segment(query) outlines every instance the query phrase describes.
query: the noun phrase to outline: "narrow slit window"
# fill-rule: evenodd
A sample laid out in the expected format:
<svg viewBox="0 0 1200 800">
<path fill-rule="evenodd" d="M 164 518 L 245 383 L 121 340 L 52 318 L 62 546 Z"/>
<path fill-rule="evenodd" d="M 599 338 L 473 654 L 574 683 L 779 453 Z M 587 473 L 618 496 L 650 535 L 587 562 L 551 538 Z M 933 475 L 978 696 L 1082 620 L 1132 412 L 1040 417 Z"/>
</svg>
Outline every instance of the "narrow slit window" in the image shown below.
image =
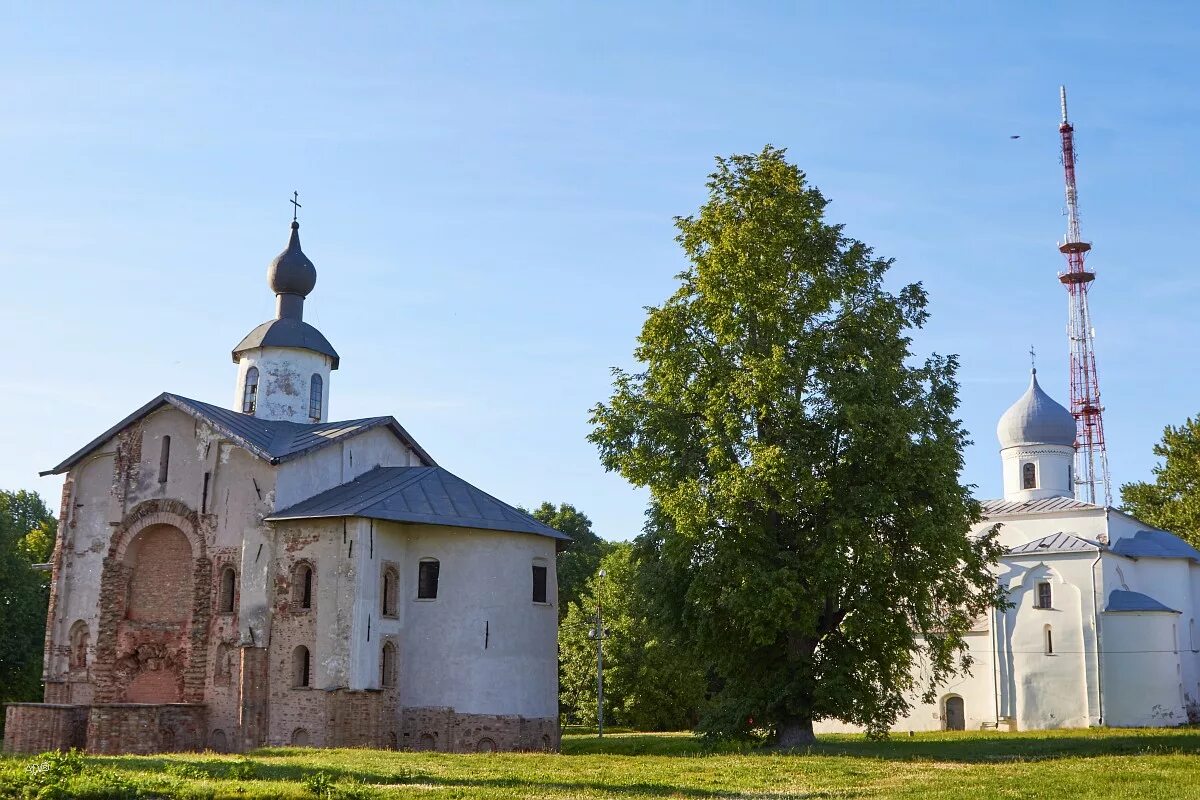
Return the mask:
<svg viewBox="0 0 1200 800">
<path fill-rule="evenodd" d="M 422 560 L 419 564 L 418 587 L 417 599 L 436 599 L 438 594 L 440 564 L 436 559 Z"/>
<path fill-rule="evenodd" d="M 80 670 L 87 669 L 87 653 L 90 642 L 89 632 L 85 622 L 79 620 L 72 627 L 70 634 L 70 668 Z"/>
<path fill-rule="evenodd" d="M 1052 631 L 1049 625 L 1045 629 L 1045 651 L 1047 655 L 1053 655 L 1054 653 Z"/>
<path fill-rule="evenodd" d="M 322 417 L 323 380 L 319 374 L 313 374 L 310 381 L 310 403 L 309 414 L 311 422 L 320 422 Z"/>
<path fill-rule="evenodd" d="M 243 399 L 243 413 L 251 414 L 255 413 L 256 407 L 259 378 L 259 372 L 257 368 L 252 366 L 247 371 L 245 381 Z"/>
<path fill-rule="evenodd" d="M 158 483 L 166 483 L 168 479 L 171 436 L 163 436 L 161 441 L 160 458 L 158 477 Z"/>
<path fill-rule="evenodd" d="M 1037 488 L 1036 479 L 1036 466 L 1031 462 L 1027 462 L 1022 465 L 1022 489 L 1033 489 Z"/>
<path fill-rule="evenodd" d="M 235 607 L 236 573 L 232 567 L 227 567 L 221 572 L 221 577 L 219 597 L 219 607 L 220 613 L 234 613 Z"/>
<path fill-rule="evenodd" d="M 393 642 L 389 641 L 384 643 L 382 648 L 381 663 L 381 686 L 389 688 L 396 686 L 396 671 L 397 651 Z"/>
<path fill-rule="evenodd" d="M 1050 582 L 1041 582 L 1037 584 L 1037 602 L 1036 607 L 1043 609 L 1051 609 L 1053 606 L 1052 588 Z"/>
<path fill-rule="evenodd" d="M 548 570 L 547 566 L 540 564 L 534 564 L 532 567 L 532 601 L 535 603 L 547 603 L 547 580 Z"/>
<path fill-rule="evenodd" d="M 313 607 L 314 593 L 314 575 L 312 567 L 307 563 L 300 563 L 293 568 L 293 582 L 292 586 L 293 596 L 293 607 L 299 610 L 308 610 Z"/>
<path fill-rule="evenodd" d="M 384 570 L 381 589 L 381 596 L 382 614 L 386 617 L 397 617 L 397 604 L 398 574 L 394 568 L 389 567 Z"/>
</svg>

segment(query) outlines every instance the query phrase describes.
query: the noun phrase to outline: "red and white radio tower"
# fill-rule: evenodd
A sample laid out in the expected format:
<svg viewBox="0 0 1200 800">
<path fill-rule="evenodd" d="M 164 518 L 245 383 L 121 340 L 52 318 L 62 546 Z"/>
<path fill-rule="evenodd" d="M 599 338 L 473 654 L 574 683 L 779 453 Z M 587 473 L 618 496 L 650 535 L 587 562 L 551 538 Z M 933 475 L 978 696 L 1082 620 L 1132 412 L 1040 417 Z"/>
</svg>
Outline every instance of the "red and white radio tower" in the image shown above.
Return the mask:
<svg viewBox="0 0 1200 800">
<path fill-rule="evenodd" d="M 1088 301 L 1088 290 L 1096 275 L 1085 267 L 1085 259 L 1092 246 L 1081 238 L 1075 172 L 1076 161 L 1072 126 L 1068 120 L 1065 86 L 1060 88 L 1062 119 L 1060 126 L 1068 221 L 1066 239 L 1058 248 L 1066 257 L 1066 270 L 1059 274 L 1059 279 L 1066 287 L 1069 297 L 1070 396 L 1072 413 L 1076 421 L 1075 463 L 1074 478 L 1077 499 L 1096 504 L 1101 493 L 1105 506 L 1111 505 L 1111 492 L 1094 347 L 1094 329 L 1091 323 Z"/>
</svg>

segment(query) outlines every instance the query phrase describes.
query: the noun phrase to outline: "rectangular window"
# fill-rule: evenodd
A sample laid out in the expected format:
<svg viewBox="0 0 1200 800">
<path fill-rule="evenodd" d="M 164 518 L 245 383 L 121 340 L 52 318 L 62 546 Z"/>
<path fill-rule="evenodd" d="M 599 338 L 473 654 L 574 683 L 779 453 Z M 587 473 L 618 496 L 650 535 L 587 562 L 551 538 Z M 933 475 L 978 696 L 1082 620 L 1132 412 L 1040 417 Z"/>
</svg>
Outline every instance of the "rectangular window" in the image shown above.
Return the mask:
<svg viewBox="0 0 1200 800">
<path fill-rule="evenodd" d="M 438 591 L 439 571 L 440 563 L 434 560 L 419 562 L 418 590 L 417 599 L 436 599 Z"/>
<path fill-rule="evenodd" d="M 1048 609 L 1052 608 L 1052 595 L 1051 584 L 1048 582 L 1042 582 L 1037 584 L 1037 599 L 1036 608 Z"/>
<path fill-rule="evenodd" d="M 532 600 L 536 603 L 547 603 L 547 577 L 548 571 L 546 566 L 534 564 L 532 568 L 533 585 L 532 594 Z"/>
</svg>

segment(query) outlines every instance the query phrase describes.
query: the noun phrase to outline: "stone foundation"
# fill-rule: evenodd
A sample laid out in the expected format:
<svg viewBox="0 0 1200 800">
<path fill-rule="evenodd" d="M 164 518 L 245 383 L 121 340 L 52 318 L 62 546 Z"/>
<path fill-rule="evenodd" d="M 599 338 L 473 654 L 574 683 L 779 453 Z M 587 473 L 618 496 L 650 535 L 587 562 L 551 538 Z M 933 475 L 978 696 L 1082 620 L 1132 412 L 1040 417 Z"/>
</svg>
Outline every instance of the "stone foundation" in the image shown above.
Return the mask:
<svg viewBox="0 0 1200 800">
<path fill-rule="evenodd" d="M 560 733 L 557 718 L 527 718 L 519 716 L 466 714 L 458 713 L 450 708 L 407 708 L 401 710 L 401 724 L 402 732 L 400 748 L 414 750 L 434 750 L 444 752 L 533 751 L 558 751 L 560 744 Z"/>
<path fill-rule="evenodd" d="M 466 753 L 497 751 L 557 751 L 561 743 L 557 719 L 498 715 L 460 714 L 449 708 L 406 708 L 393 715 L 385 709 L 386 694 L 375 692 L 334 692 L 326 696 L 324 724 L 313 718 L 313 728 L 295 728 L 304 733 L 286 744 L 334 747 L 365 747 Z M 90 706 L 58 704 L 12 704 L 7 707 L 4 746 L 6 752 L 29 753 L 80 748 L 92 753 L 108 755 L 235 749 L 249 737 L 240 738 L 237 731 L 208 731 L 207 707 L 196 704 L 99 704 Z"/>
</svg>

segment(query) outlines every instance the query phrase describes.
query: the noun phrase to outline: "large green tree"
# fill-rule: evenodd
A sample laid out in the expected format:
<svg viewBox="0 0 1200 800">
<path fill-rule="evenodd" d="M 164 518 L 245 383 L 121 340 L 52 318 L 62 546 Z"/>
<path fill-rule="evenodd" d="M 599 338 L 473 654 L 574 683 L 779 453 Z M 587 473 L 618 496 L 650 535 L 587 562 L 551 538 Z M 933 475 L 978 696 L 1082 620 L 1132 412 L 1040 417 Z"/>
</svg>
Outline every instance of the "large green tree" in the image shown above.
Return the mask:
<svg viewBox="0 0 1200 800">
<path fill-rule="evenodd" d="M 964 636 L 977 616 L 1002 600 L 988 567 L 1000 556 L 994 531 L 974 539 L 967 535 L 980 510 L 959 479 L 966 436 L 957 418 L 956 358 L 913 359 L 908 333 L 926 321 L 926 295 L 918 283 L 890 293 L 882 283 L 891 263 L 825 220 L 826 199 L 777 148 L 720 159 L 708 183 L 709 198 L 696 216 L 677 218 L 678 240 L 689 262 L 672 297 L 649 310 L 635 352 L 641 372 L 614 371 L 613 397 L 593 409 L 591 434 L 605 467 L 650 490 L 653 502 L 666 521 L 645 545 L 659 561 L 660 592 L 674 603 L 676 627 L 713 666 L 722 689 L 701 727 L 714 735 L 745 735 L 751 726 L 770 728 L 781 748 L 812 743 L 814 720 L 840 718 L 880 735 L 909 707 L 914 690 L 930 697 L 935 685 L 971 663 Z"/>
<path fill-rule="evenodd" d="M 23 491 L 0 491 L 0 703 L 39 700 L 41 693 L 41 676 L 48 597 L 49 574 L 33 569 L 34 564 L 47 562 L 50 557 L 54 542 L 56 523 L 42 499 L 35 493 Z"/>
<path fill-rule="evenodd" d="M 563 503 L 557 506 L 549 502 L 543 502 L 539 507 L 528 513 L 540 521 L 561 532 L 571 536 L 572 540 L 568 548 L 557 556 L 558 595 L 559 599 L 558 612 L 561 621 L 570 603 L 577 601 L 586 581 L 596 573 L 601 560 L 612 544 L 597 535 L 592 529 L 591 520 L 571 504 Z"/>
<path fill-rule="evenodd" d="M 571 604 L 560 629 L 560 695 L 562 708 L 569 718 L 590 725 L 596 724 L 597 670 L 597 644 L 592 634 L 596 630 L 597 606 L 601 607 L 606 637 L 604 643 L 605 723 L 645 730 L 677 730 L 695 725 L 706 692 L 705 671 L 701 662 L 696 662 L 671 633 L 657 625 L 632 543 L 615 543 L 600 565 L 606 576 L 592 575 L 587 581 L 579 601 Z"/>
<path fill-rule="evenodd" d="M 1194 546 L 1200 547 L 1200 418 L 1189 418 L 1180 426 L 1166 426 L 1161 442 L 1155 445 L 1153 453 L 1163 461 L 1153 468 L 1154 482 L 1135 482 L 1122 485 L 1121 495 L 1124 508 L 1143 521 L 1172 532 L 1186 539 Z"/>
</svg>

